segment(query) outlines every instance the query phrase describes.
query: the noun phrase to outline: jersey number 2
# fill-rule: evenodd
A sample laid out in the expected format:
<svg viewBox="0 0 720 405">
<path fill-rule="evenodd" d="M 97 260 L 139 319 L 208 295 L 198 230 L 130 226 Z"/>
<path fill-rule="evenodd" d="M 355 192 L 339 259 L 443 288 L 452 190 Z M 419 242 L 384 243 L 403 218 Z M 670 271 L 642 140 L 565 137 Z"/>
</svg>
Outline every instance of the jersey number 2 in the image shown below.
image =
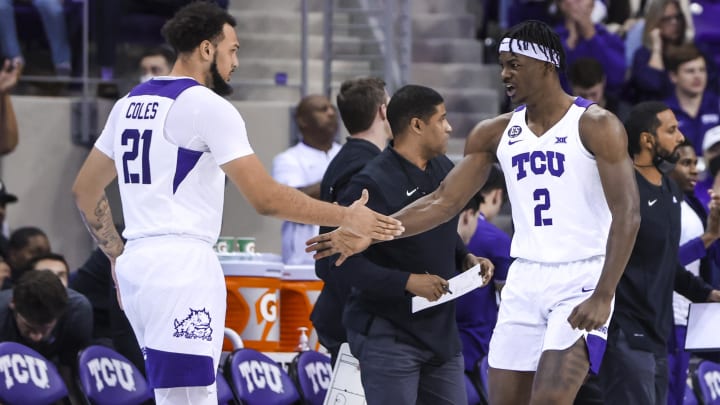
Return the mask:
<svg viewBox="0 0 720 405">
<path fill-rule="evenodd" d="M 149 161 L 149 153 L 152 136 L 152 130 L 143 130 L 142 135 L 138 129 L 126 129 L 122 134 L 121 141 L 122 145 L 126 146 L 130 143 L 132 148 L 123 154 L 123 167 L 124 183 L 129 183 L 136 184 L 142 182 L 142 184 L 151 184 L 151 175 Z M 128 163 L 137 159 L 140 153 L 141 163 L 141 173 L 131 173 L 129 168 Z M 140 151 L 140 143 L 142 143 L 142 151 Z"/>
<path fill-rule="evenodd" d="M 543 211 L 550 209 L 550 195 L 548 189 L 543 188 L 534 190 L 533 196 L 534 200 L 539 202 L 534 209 L 534 222 L 535 226 L 547 226 L 552 225 L 552 218 L 543 218 Z"/>
</svg>

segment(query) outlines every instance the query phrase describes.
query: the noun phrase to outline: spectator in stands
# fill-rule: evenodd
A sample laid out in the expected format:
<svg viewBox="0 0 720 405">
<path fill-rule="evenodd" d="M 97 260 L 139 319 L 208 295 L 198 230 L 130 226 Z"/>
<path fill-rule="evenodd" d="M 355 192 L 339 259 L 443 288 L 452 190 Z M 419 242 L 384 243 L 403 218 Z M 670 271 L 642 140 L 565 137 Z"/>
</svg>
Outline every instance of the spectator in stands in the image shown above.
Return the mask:
<svg viewBox="0 0 720 405">
<path fill-rule="evenodd" d="M 717 266 L 720 258 L 720 247 L 716 242 L 720 237 L 720 195 L 714 195 L 710 210 L 701 204 L 695 195 L 694 183 L 697 179 L 697 157 L 694 146 L 687 140 L 677 148 L 679 159 L 670 175 L 680 187 L 685 197 L 681 206 L 680 262 L 686 269 L 713 286 L 712 273 L 720 270 Z M 683 405 L 684 396 L 690 358 L 690 353 L 684 350 L 690 301 L 674 291 L 673 300 L 674 328 L 668 338 L 668 365 L 669 373 L 668 396 L 668 405 Z"/>
<path fill-rule="evenodd" d="M 720 126 L 717 126 L 707 131 L 704 136 L 702 145 L 703 155 L 703 165 L 705 170 L 700 172 L 698 180 L 695 187 L 695 194 L 702 206 L 707 207 L 710 201 L 710 192 L 714 187 L 717 175 L 720 170 Z"/>
<path fill-rule="evenodd" d="M 590 57 L 578 59 L 569 66 L 568 77 L 573 95 L 582 97 L 593 102 L 615 114 L 621 121 L 625 120 L 632 106 L 614 94 L 606 94 L 606 87 L 607 79 L 601 63 L 597 59 Z"/>
<path fill-rule="evenodd" d="M 60 76 L 68 76 L 71 72 L 71 51 L 69 43 L 62 0 L 31 0 L 34 6 L 40 14 L 50 47 L 56 74 Z M 21 51 L 16 28 L 12 0 L 0 0 L 0 54 L 12 60 L 15 65 L 21 68 L 25 63 Z"/>
<path fill-rule="evenodd" d="M 13 231 L 9 239 L 7 261 L 11 268 L 12 272 L 12 280 L 6 280 L 3 288 L 7 288 L 12 285 L 9 281 L 17 281 L 33 258 L 40 255 L 49 253 L 51 250 L 49 241 L 46 235 L 41 229 L 34 227 L 23 227 Z"/>
<path fill-rule="evenodd" d="M 165 76 L 169 74 L 176 58 L 174 51 L 167 46 L 158 46 L 144 53 L 141 58 L 139 63 L 140 75 L 140 82 L 145 82 L 157 76 Z"/>
<path fill-rule="evenodd" d="M 330 162 L 340 150 L 340 145 L 334 141 L 338 126 L 337 111 L 328 98 L 322 95 L 310 95 L 303 98 L 296 108 L 295 118 L 302 139 L 294 146 L 276 156 L 273 161 L 272 175 L 277 182 L 296 188 L 310 196 L 316 198 L 320 198 L 320 186 L 323 175 Z M 284 264 L 315 264 L 311 254 L 305 253 L 305 241 L 318 234 L 318 226 L 302 224 L 285 221 L 282 227 L 282 253 Z"/>
<path fill-rule="evenodd" d="M 672 92 L 672 84 L 667 76 L 666 62 L 667 52 L 670 47 L 691 43 L 692 41 L 687 35 L 688 20 L 682 9 L 678 0 L 654 0 L 649 3 L 646 11 L 643 35 L 643 45 L 634 54 L 629 82 L 631 95 L 635 101 L 662 100 L 669 96 Z M 713 62 L 708 67 L 709 88 L 717 89 L 717 70 Z M 695 44 L 706 57 L 706 62 L 711 60 L 705 51 L 699 44 Z"/>
<path fill-rule="evenodd" d="M 6 258 L 9 254 L 9 227 L 6 221 L 6 205 L 10 203 L 14 203 L 18 201 L 18 198 L 14 195 L 8 192 L 4 183 L 0 180 L 0 255 Z"/>
<path fill-rule="evenodd" d="M 336 99 L 338 109 L 345 127 L 350 135 L 338 154 L 332 160 L 326 170 L 321 183 L 320 199 L 329 202 L 335 202 L 348 186 L 352 177 L 358 173 L 386 147 L 392 135 L 387 116 L 387 106 L 389 98 L 382 79 L 361 77 L 343 82 Z M 342 343 L 347 341 L 346 331 L 341 321 L 347 298 L 351 291 L 350 277 L 363 277 L 369 280 L 368 273 L 375 277 L 383 277 L 376 267 L 364 267 L 353 269 L 356 274 L 352 275 L 341 266 L 335 269 L 330 258 L 325 258 L 315 262 L 316 275 L 324 281 L 322 290 L 317 298 L 310 317 L 320 342 L 329 351 L 333 365 Z M 321 232 L 331 231 L 333 227 L 320 227 Z"/>
<path fill-rule="evenodd" d="M 18 132 L 17 121 L 10 97 L 10 92 L 17 82 L 20 71 L 20 62 L 6 59 L 0 69 L 0 156 L 5 155 L 13 151 L 17 145 L 18 141 Z"/>
<path fill-rule="evenodd" d="M 593 22 L 592 17 L 594 0 L 557 0 L 557 4 L 563 16 L 563 23 L 555 29 L 561 38 L 566 54 L 568 66 L 581 57 L 593 57 L 600 61 L 607 76 L 607 93 L 619 95 L 624 84 L 625 71 L 624 44 L 620 37 L 611 33 L 601 24 Z M 569 90 L 569 86 L 564 82 L 564 87 Z"/>
<path fill-rule="evenodd" d="M 66 260 L 63 255 L 51 252 L 50 253 L 42 254 L 35 257 L 29 262 L 28 267 L 31 270 L 48 270 L 55 274 L 62 282 L 63 286 L 68 287 L 69 275 L 69 268 Z"/>
<path fill-rule="evenodd" d="M 86 298 L 80 294 L 64 287 L 58 277 L 49 270 L 26 272 L 12 289 L 0 292 L 0 342 L 11 341 L 31 347 L 56 365 L 70 391 L 76 386 L 72 371 L 77 361 L 77 355 L 80 350 L 89 345 L 91 340 L 92 318 L 90 305 Z"/>
<path fill-rule="evenodd" d="M 462 343 L 466 374 L 477 372 L 478 363 L 487 355 L 490 338 L 498 318 L 498 294 L 504 284 L 511 261 L 510 254 L 510 237 L 491 222 L 499 213 L 504 201 L 505 185 L 503 174 L 497 165 L 493 165 L 487 181 L 479 193 L 475 195 L 460 214 L 458 222 L 458 232 L 471 253 L 478 257 L 487 257 L 495 266 L 494 275 L 487 287 L 476 289 L 458 299 L 456 306 L 456 318 Z"/>
<path fill-rule="evenodd" d="M 684 139 L 671 110 L 662 102 L 644 102 L 635 106 L 625 124 L 628 138 L 628 148 L 633 160 L 640 199 L 641 223 L 631 256 L 616 289 L 614 311 L 608 333 L 607 346 L 599 376 L 607 404 L 655 405 L 666 403 L 668 386 L 667 363 L 667 339 L 673 328 L 672 291 L 677 291 L 695 302 L 720 302 L 720 291 L 714 289 L 680 265 L 678 252 L 681 229 L 681 205 L 683 193 L 661 168 L 678 160 L 676 150 Z"/>
<path fill-rule="evenodd" d="M 678 47 L 671 48 L 667 53 L 666 68 L 673 86 L 673 93 L 664 101 L 673 111 L 679 123 L 679 129 L 684 135 L 696 148 L 696 154 L 702 154 L 703 137 L 708 130 L 720 124 L 720 101 L 715 93 L 707 89 L 707 80 L 706 59 L 693 44 L 685 44 Z"/>
</svg>

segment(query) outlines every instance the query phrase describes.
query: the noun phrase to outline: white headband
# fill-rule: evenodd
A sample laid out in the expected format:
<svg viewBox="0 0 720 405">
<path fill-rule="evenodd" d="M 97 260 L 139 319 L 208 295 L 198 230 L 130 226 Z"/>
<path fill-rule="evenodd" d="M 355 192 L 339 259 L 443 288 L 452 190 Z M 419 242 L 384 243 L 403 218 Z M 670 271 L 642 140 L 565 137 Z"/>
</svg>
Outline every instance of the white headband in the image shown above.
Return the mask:
<svg viewBox="0 0 720 405">
<path fill-rule="evenodd" d="M 541 45 L 532 42 L 528 42 L 516 39 L 503 38 L 499 47 L 499 52 L 511 52 L 522 55 L 542 61 L 551 63 L 558 67 L 559 67 L 559 55 L 557 51 L 551 50 L 547 52 L 545 47 Z M 511 41 L 515 41 L 511 51 L 510 47 Z M 550 58 L 545 54 L 547 53 L 552 57 Z"/>
</svg>

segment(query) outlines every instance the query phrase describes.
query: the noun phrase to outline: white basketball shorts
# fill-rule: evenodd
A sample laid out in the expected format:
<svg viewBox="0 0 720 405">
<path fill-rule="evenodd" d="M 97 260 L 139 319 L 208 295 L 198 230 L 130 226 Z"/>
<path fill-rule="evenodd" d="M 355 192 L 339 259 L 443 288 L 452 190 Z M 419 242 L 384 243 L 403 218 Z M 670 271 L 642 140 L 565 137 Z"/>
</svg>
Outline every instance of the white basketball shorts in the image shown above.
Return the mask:
<svg viewBox="0 0 720 405">
<path fill-rule="evenodd" d="M 542 353 L 547 350 L 566 350 L 582 337 L 586 339 L 591 371 L 597 374 L 607 341 L 607 329 L 610 322 L 609 317 L 604 326 L 591 332 L 572 328 L 567 320 L 573 309 L 591 295 L 599 279 L 604 262 L 604 256 L 598 256 L 584 260 L 566 263 L 556 263 L 548 264 L 517 259 L 510 267 L 506 283 L 502 291 L 498 320 L 490 342 L 488 358 L 489 364 L 492 368 L 520 371 L 535 371 Z"/>
<path fill-rule="evenodd" d="M 223 343 L 226 306 L 226 291 L 222 269 L 210 243 L 198 239 L 173 236 L 164 236 L 137 239 L 128 242 L 123 253 L 116 261 L 116 272 L 123 307 L 145 356 L 147 376 L 152 388 L 166 388 L 200 386 L 208 386 L 214 383 Z"/>
</svg>

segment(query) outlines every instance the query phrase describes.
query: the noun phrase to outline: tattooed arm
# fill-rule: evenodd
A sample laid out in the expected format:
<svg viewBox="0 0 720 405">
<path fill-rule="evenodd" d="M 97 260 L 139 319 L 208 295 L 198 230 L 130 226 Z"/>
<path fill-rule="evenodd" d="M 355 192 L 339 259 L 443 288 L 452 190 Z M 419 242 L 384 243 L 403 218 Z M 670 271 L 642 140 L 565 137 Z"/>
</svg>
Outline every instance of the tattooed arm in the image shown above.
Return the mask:
<svg viewBox="0 0 720 405">
<path fill-rule="evenodd" d="M 113 265 L 116 258 L 122 253 L 124 246 L 123 242 L 114 225 L 109 204 L 104 190 L 116 176 L 114 162 L 108 157 L 97 149 L 93 148 L 78 174 L 73 187 L 73 194 L 83 220 L 87 228 L 100 248 L 108 257 Z"/>
</svg>

